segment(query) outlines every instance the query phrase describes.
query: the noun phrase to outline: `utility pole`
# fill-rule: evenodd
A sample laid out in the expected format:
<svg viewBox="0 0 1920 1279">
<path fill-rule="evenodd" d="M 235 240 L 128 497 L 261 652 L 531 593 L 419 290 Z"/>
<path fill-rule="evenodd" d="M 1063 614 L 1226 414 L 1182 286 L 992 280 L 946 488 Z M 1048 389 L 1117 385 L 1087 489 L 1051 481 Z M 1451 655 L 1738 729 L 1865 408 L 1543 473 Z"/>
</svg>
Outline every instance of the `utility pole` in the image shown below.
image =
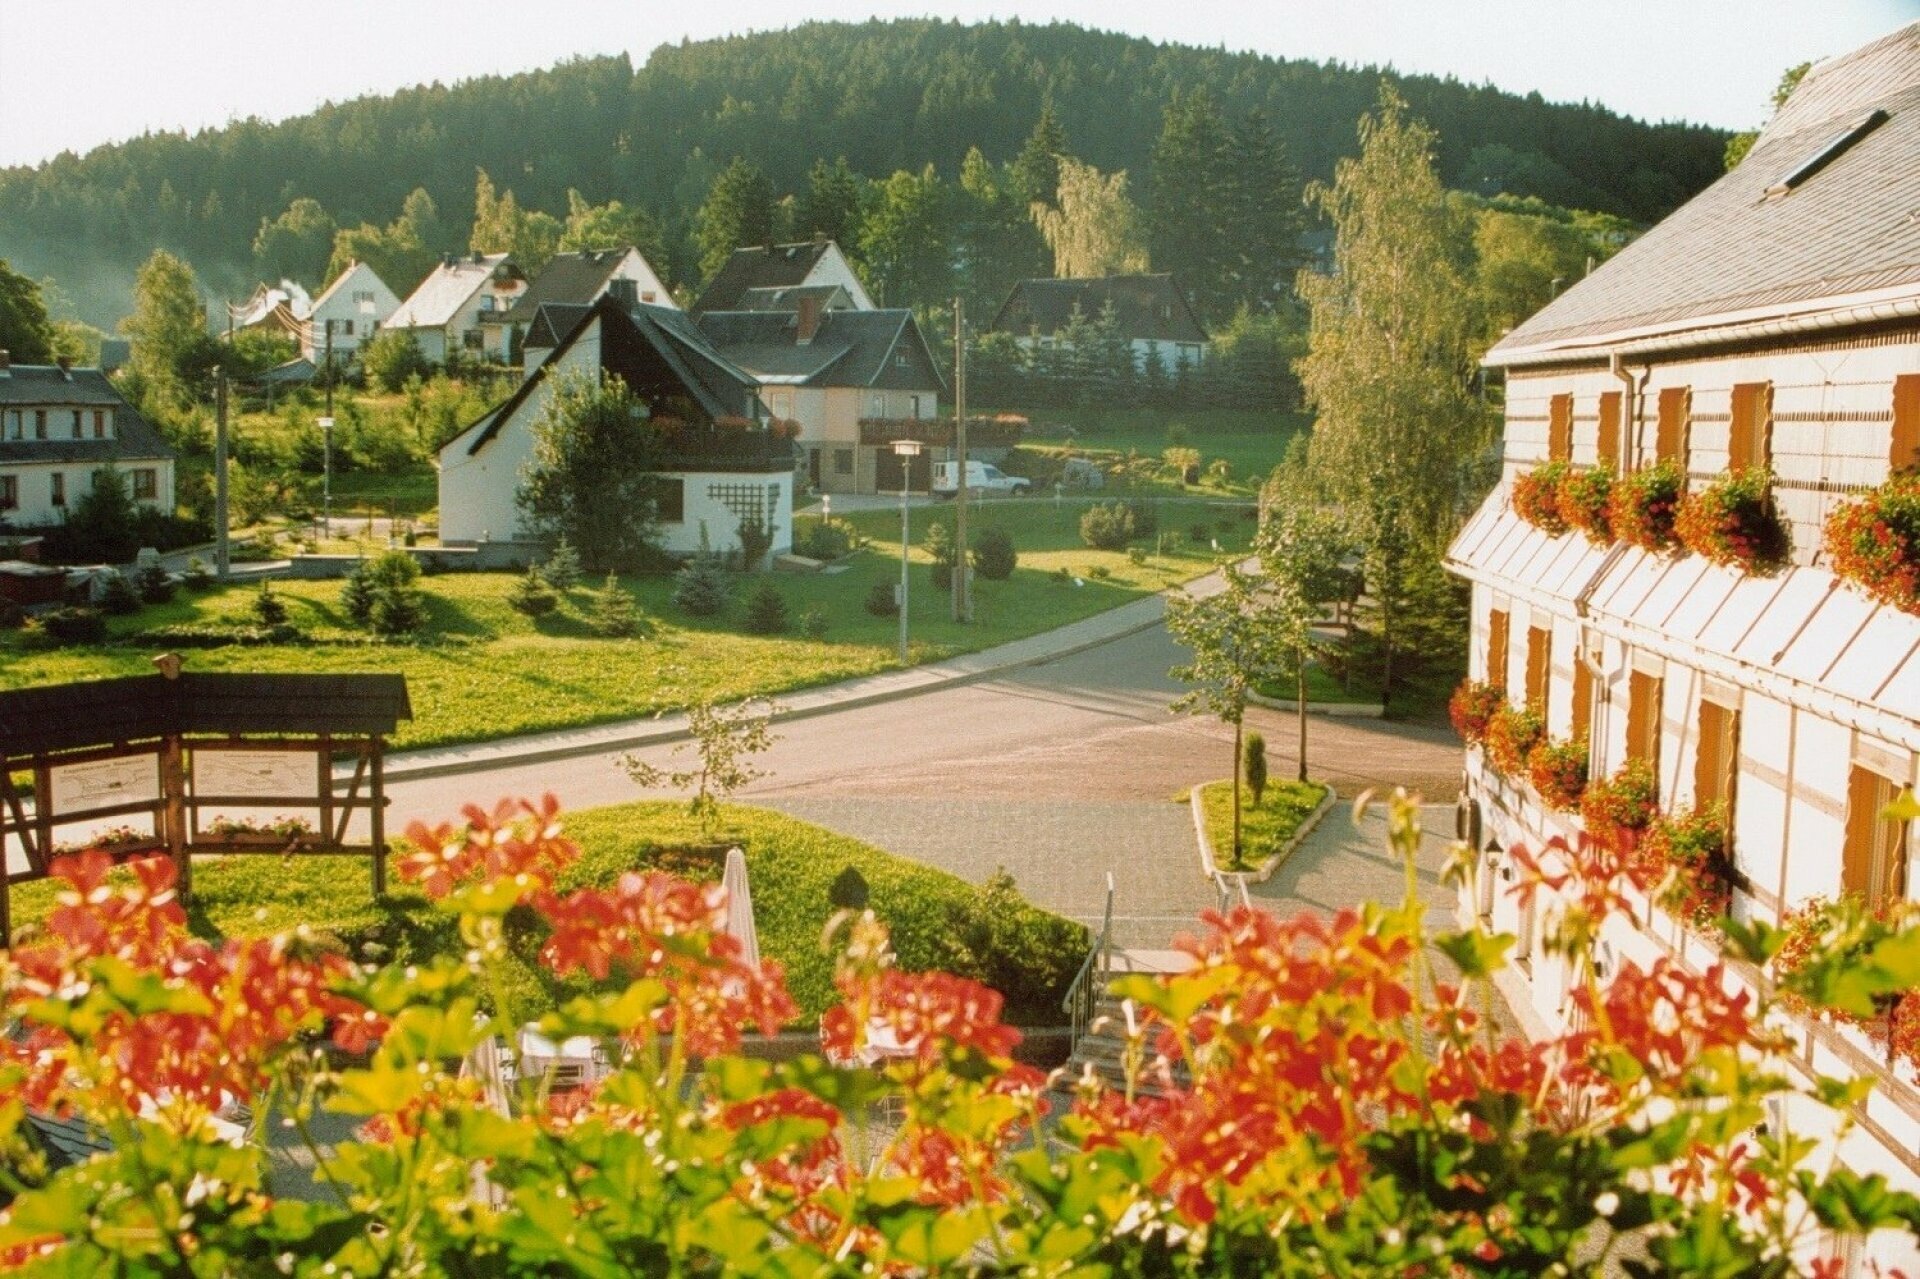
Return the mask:
<svg viewBox="0 0 1920 1279">
<path fill-rule="evenodd" d="M 229 578 L 230 568 L 228 494 L 228 394 L 226 373 L 223 366 L 215 369 L 216 387 L 215 488 L 215 565 L 217 578 L 223 581 Z"/>
<path fill-rule="evenodd" d="M 968 478 L 965 384 L 965 334 L 963 297 L 954 298 L 955 395 L 955 430 L 954 437 L 958 479 L 955 497 L 955 548 L 956 560 L 952 589 L 952 614 L 955 622 L 971 622 L 971 600 L 967 522 Z"/>
<path fill-rule="evenodd" d="M 325 396 L 326 400 L 325 414 L 321 421 L 323 429 L 323 519 L 324 537 L 331 538 L 331 435 L 334 423 L 333 408 L 334 384 L 334 369 L 332 346 L 333 322 L 331 318 L 324 320 L 324 357 L 326 368 Z"/>
</svg>

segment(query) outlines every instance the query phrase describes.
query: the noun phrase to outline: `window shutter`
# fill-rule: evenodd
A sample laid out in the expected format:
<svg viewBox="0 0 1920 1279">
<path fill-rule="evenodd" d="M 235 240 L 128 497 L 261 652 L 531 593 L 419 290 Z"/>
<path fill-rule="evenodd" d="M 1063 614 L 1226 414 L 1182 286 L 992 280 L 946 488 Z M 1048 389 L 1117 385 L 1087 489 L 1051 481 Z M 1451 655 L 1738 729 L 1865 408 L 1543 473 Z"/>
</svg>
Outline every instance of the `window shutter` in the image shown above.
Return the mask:
<svg viewBox="0 0 1920 1279">
<path fill-rule="evenodd" d="M 1600 396 L 1597 447 L 1597 464 L 1607 469 L 1618 469 L 1623 456 L 1621 444 L 1622 435 L 1621 424 L 1622 394 L 1618 392 L 1606 392 Z"/>
<path fill-rule="evenodd" d="M 1573 398 L 1569 393 L 1552 397 L 1550 405 L 1549 461 L 1567 460 L 1571 456 L 1573 427 Z"/>
<path fill-rule="evenodd" d="M 1684 471 L 1688 464 L 1688 420 L 1690 413 L 1690 390 L 1685 387 L 1663 388 L 1659 394 L 1656 457 L 1658 461 L 1678 461 Z"/>
<path fill-rule="evenodd" d="M 1890 456 L 1890 468 L 1896 471 L 1920 463 L 1920 373 L 1900 375 L 1895 379 L 1893 393 L 1893 414 Z"/>
</svg>

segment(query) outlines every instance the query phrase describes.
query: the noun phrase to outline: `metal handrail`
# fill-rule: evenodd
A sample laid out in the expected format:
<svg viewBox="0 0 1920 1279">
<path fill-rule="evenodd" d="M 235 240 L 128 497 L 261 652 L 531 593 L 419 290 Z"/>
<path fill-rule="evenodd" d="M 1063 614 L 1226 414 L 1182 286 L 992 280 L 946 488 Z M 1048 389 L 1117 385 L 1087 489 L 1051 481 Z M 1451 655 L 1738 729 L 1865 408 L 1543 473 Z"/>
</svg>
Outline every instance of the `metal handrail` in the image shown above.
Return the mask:
<svg viewBox="0 0 1920 1279">
<path fill-rule="evenodd" d="M 1218 900 L 1218 908 L 1223 914 L 1237 906 L 1252 907 L 1253 903 L 1245 875 L 1227 873 L 1214 869 L 1213 874 Z"/>
<path fill-rule="evenodd" d="M 1112 871 L 1106 874 L 1107 891 L 1101 930 L 1071 983 L 1062 1003 L 1062 1009 L 1069 1017 L 1071 1044 L 1076 1045 L 1091 1023 L 1101 995 L 1105 993 L 1111 978 L 1112 966 L 1112 928 L 1116 889 Z"/>
</svg>

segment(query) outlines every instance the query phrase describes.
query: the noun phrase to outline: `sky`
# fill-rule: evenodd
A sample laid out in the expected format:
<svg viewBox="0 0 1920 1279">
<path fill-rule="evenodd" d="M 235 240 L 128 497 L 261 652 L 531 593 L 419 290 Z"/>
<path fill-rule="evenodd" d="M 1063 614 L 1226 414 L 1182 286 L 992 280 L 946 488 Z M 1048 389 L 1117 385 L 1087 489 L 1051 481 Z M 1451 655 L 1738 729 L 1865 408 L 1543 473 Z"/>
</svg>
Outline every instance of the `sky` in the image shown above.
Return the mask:
<svg viewBox="0 0 1920 1279">
<path fill-rule="evenodd" d="M 905 17 L 1057 19 L 1164 41 L 1454 76 L 1558 100 L 1595 100 L 1625 114 L 1748 129 L 1762 123 L 1773 86 L 1787 65 L 1837 54 L 1920 18 L 1920 0 L 1184 0 L 1060 0 L 1015 4 L 1000 0 L 709 0 L 702 4 L 617 0 L 330 0 L 317 4 L 262 0 L 0 0 L 0 165 L 28 164 L 150 131 L 215 126 L 249 115 L 278 120 L 336 101 L 416 84 L 537 68 L 569 57 L 627 51 L 638 66 L 660 44 L 790 26 L 803 19 Z"/>
</svg>

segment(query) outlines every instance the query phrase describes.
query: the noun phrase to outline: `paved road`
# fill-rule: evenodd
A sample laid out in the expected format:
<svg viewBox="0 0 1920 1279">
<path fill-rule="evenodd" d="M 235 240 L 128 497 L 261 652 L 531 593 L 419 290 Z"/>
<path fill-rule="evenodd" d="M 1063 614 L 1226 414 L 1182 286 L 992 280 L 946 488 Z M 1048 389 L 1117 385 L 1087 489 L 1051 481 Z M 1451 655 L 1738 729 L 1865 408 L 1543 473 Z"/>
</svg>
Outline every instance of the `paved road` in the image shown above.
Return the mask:
<svg viewBox="0 0 1920 1279">
<path fill-rule="evenodd" d="M 988 681 L 792 722 L 763 762 L 771 774 L 742 795 L 977 881 L 1004 865 L 1031 899 L 1079 919 L 1098 917 L 1108 870 L 1116 876 L 1121 945 L 1161 947 L 1213 900 L 1199 870 L 1183 791 L 1191 784 L 1228 773 L 1232 733 L 1217 721 L 1171 716 L 1166 707 L 1179 690 L 1165 675 L 1182 653 L 1158 627 L 1054 662 Z M 1395 781 L 1426 787 L 1430 798 L 1450 799 L 1459 771 L 1458 747 L 1442 729 L 1315 719 L 1309 746 L 1315 772 L 1347 791 Z M 553 790 L 568 808 L 614 803 L 641 796 L 609 755 L 396 783 L 392 788 L 396 818 L 451 816 L 462 802 Z M 1292 721 L 1280 713 L 1257 710 L 1249 718 L 1268 735 L 1276 775 L 1291 774 Z M 644 751 L 656 763 L 672 758 L 671 746 Z"/>
</svg>

